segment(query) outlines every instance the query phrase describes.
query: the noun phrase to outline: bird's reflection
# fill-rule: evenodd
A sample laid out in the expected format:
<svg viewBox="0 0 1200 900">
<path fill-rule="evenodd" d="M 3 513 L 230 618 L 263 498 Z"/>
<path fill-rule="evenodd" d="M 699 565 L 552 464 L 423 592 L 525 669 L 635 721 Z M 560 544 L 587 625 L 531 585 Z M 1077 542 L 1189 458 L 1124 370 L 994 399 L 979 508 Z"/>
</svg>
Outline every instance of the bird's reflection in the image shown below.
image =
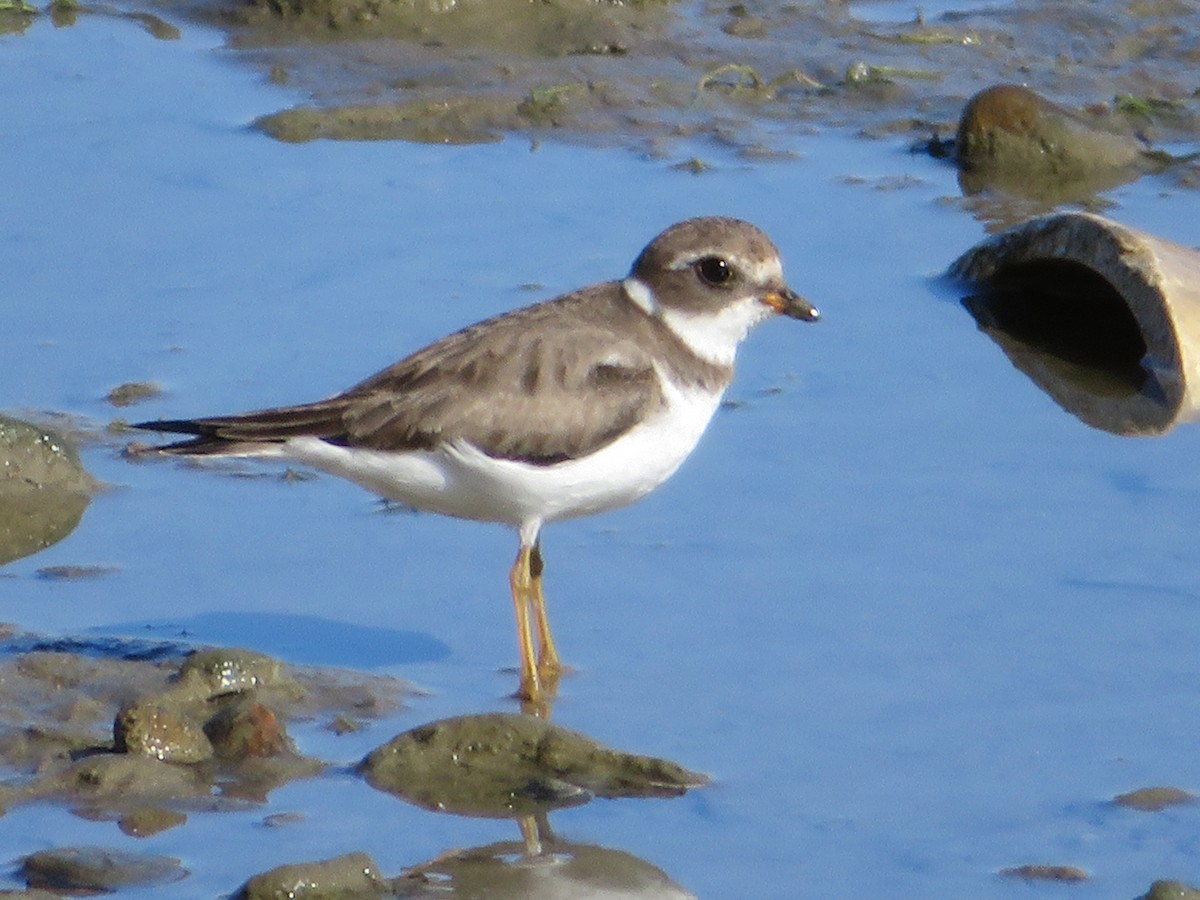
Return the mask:
<svg viewBox="0 0 1200 900">
<path fill-rule="evenodd" d="M 572 671 L 569 667 L 563 667 L 561 671 L 553 673 L 541 679 L 541 689 L 535 697 L 526 696 L 520 689 L 511 695 L 512 699 L 517 700 L 522 714 L 542 719 L 547 721 L 551 718 L 554 706 L 558 696 L 558 691 L 561 675 L 568 674 Z M 516 674 L 516 670 L 512 669 L 512 673 Z"/>
<path fill-rule="evenodd" d="M 401 878 L 407 885 L 435 886 L 450 896 L 477 897 L 484 896 L 498 900 L 526 900 L 533 897 L 572 900 L 600 897 L 619 897 L 670 900 L 694 897 L 659 868 L 626 852 L 592 845 L 568 842 L 542 834 L 538 854 L 528 854 L 527 845 L 515 842 L 501 842 L 464 851 L 454 851 L 407 870 Z"/>
</svg>

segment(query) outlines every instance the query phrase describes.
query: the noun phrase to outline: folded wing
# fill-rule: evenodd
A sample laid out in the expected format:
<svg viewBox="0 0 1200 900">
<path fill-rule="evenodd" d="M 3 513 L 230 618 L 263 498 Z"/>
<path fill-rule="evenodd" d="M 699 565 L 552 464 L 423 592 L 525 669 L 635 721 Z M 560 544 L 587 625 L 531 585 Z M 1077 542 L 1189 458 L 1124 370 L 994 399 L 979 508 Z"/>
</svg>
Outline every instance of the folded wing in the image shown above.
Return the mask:
<svg viewBox="0 0 1200 900">
<path fill-rule="evenodd" d="M 337 396 L 319 402 L 228 416 L 142 423 L 136 427 L 192 435 L 192 439 L 161 448 L 164 452 L 197 455 L 246 455 L 276 453 L 287 439 L 309 436 L 340 445 L 390 451 L 430 449 L 444 442 L 464 441 L 496 457 L 547 465 L 585 455 L 610 443 L 663 403 L 659 376 L 648 353 L 634 340 L 618 340 L 587 307 L 608 298 L 588 295 L 611 287 L 606 284 L 583 294 L 519 310 L 460 331 L 399 362 Z M 582 390 L 591 398 L 587 404 L 578 402 Z"/>
</svg>

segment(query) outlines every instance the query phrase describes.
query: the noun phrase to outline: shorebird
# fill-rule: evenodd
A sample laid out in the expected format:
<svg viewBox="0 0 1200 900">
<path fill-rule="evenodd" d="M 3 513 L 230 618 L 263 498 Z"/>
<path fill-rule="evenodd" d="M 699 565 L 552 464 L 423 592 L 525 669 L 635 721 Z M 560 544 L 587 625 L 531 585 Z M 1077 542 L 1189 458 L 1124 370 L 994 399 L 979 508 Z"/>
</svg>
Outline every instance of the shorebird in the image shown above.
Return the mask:
<svg viewBox="0 0 1200 900">
<path fill-rule="evenodd" d="M 241 414 L 140 423 L 135 427 L 192 436 L 156 449 L 168 454 L 270 458 L 299 462 L 353 481 L 376 494 L 420 509 L 466 519 L 503 523 L 517 530 L 520 548 L 509 574 L 520 653 L 520 696 L 536 702 L 554 694 L 562 666 L 550 629 L 542 586 L 541 530 L 546 523 L 608 511 L 642 498 L 673 474 L 699 441 L 732 378 L 736 349 L 753 326 L 775 315 L 815 322 L 819 311 L 787 286 L 777 249 L 763 232 L 750 223 L 721 216 L 687 219 L 668 228 L 644 247 L 626 278 L 594 285 L 469 326 L 440 340 L 329 399 Z"/>
</svg>

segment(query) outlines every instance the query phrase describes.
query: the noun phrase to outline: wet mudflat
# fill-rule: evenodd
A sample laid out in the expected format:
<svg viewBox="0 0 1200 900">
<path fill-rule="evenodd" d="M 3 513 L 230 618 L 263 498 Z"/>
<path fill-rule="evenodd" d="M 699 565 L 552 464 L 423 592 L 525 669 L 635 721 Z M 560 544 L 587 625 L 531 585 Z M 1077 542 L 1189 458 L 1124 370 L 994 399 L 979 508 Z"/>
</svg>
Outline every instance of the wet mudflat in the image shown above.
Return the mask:
<svg viewBox="0 0 1200 900">
<path fill-rule="evenodd" d="M 490 126 L 494 143 L 445 147 L 400 141 L 279 143 L 253 124 L 285 108 L 365 102 L 358 66 L 324 53 L 397 54 L 352 38 L 313 52 L 277 39 L 230 52 L 223 36 L 159 7 L 179 36 L 127 15 L 81 13 L 69 28 L 37 15 L 0 43 L 5 131 L 21 170 L 2 200 L 6 301 L 4 411 L 74 437 L 91 481 L 68 482 L 71 504 L 0 571 L 0 587 L 14 643 L 5 729 L 51 743 L 8 742 L 0 834 L 11 888 L 121 868 L 130 877 L 105 885 L 126 896 L 221 897 L 256 877 L 328 879 L 365 893 L 505 889 L 514 897 L 599 884 L 646 896 L 1141 896 L 1160 878 L 1196 884 L 1196 604 L 1196 427 L 1136 440 L 1087 427 L 1015 369 L 936 275 L 989 230 L 1046 204 L 989 193 L 964 198 L 954 165 L 910 149 L 933 122 L 950 137 L 962 103 L 997 74 L 1030 82 L 1066 106 L 1110 123 L 1114 95 L 1141 94 L 1154 142 L 1185 155 L 1193 100 L 1189 7 L 1147 5 L 1073 25 L 1026 6 L 912 12 L 888 3 L 769 9 L 650 8 L 655 40 L 677 28 L 707 36 L 666 94 L 689 102 L 649 106 L 644 128 L 608 115 Z M 590 753 L 679 781 L 634 797 L 560 762 L 554 740 L 507 730 L 515 658 L 505 577 L 514 542 L 503 530 L 390 509 L 334 479 L 237 463 L 201 468 L 130 457 L 116 420 L 237 410 L 325 395 L 453 328 L 503 309 L 625 272 L 635 252 L 668 221 L 718 211 L 760 223 L 782 248 L 790 280 L 824 310 L 819 327 L 770 323 L 743 349 L 737 383 L 697 453 L 666 488 L 632 509 L 547 530 L 548 590 L 562 651 L 572 666 L 551 722 L 601 745 Z M 305 707 L 292 694 L 255 699 L 256 676 L 179 707 L 163 705 L 192 648 L 245 647 L 322 682 L 392 685 L 403 700 L 362 710 L 354 690 Z M 381 747 L 406 754 L 415 744 L 513 757 L 522 765 L 505 814 L 403 785 L 373 786 L 360 764 Z M 1190 246 L 1198 242 L 1186 167 L 1143 175 L 1081 203 Z M 1012 30 L 1018 55 L 937 56 L 945 41 L 879 40 L 866 33 Z M 274 749 L 292 774 L 275 778 L 213 749 L 225 706 L 245 713 L 251 748 Z M 738 95 L 748 70 L 724 69 L 693 104 L 698 81 L 728 61 L 748 65 L 765 84 L 796 67 L 828 89 L 795 82 L 772 97 Z M 837 83 L 853 62 L 919 69 L 920 57 L 941 79 L 893 76 L 857 92 Z M 149 776 L 119 781 L 116 799 L 95 794 L 127 759 L 171 776 L 166 797 L 139 796 Z M 787 29 L 836 15 L 862 22 L 840 36 L 815 26 L 802 41 Z M 764 58 L 743 48 L 786 38 L 793 49 Z M 514 95 L 568 83 L 539 73 Z M 553 64 L 612 62 L 620 53 L 591 53 Z M 574 93 L 538 95 L 573 111 Z M 456 738 L 463 716 L 485 731 Z"/>
<path fill-rule="evenodd" d="M 756 155 L 787 152 L 773 137 L 770 123 L 838 125 L 877 135 L 928 137 L 931 131 L 953 129 L 966 98 L 986 85 L 1017 81 L 1076 105 L 1115 127 L 1167 139 L 1184 139 L 1195 132 L 1194 85 L 1186 70 L 1195 63 L 1194 35 L 1200 13 L 1181 3 L 1136 3 L 1114 10 L 1049 8 L 1042 4 L 932 3 L 668 3 L 652 0 L 625 3 L 566 0 L 534 4 L 506 0 L 439 2 L 415 0 L 165 0 L 165 5 L 229 28 L 234 42 L 265 71 L 309 96 L 307 101 L 258 120 L 258 125 L 282 140 L 303 141 L 320 137 L 460 142 L 497 140 L 508 133 L 638 149 L 669 156 L 686 140 L 702 136 Z"/>
</svg>

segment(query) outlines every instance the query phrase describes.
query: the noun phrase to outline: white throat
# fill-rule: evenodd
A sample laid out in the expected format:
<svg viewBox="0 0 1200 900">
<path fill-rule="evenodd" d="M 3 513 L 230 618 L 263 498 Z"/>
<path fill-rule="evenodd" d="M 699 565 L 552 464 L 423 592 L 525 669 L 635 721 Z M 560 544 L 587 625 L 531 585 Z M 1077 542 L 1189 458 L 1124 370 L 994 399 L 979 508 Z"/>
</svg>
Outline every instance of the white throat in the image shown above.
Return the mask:
<svg viewBox="0 0 1200 900">
<path fill-rule="evenodd" d="M 660 308 L 659 317 L 697 356 L 711 363 L 723 366 L 733 366 L 738 345 L 744 340 L 751 328 L 771 315 L 773 311 L 755 297 L 747 297 L 727 306 L 716 313 L 698 314 L 667 308 Z"/>
<path fill-rule="evenodd" d="M 744 340 L 751 328 L 771 315 L 773 310 L 754 297 L 746 297 L 727 306 L 715 313 L 692 313 L 662 306 L 650 288 L 637 278 L 630 276 L 621 283 L 628 298 L 648 314 L 660 320 L 697 356 L 710 363 L 724 367 L 733 365 L 738 346 Z"/>
</svg>

